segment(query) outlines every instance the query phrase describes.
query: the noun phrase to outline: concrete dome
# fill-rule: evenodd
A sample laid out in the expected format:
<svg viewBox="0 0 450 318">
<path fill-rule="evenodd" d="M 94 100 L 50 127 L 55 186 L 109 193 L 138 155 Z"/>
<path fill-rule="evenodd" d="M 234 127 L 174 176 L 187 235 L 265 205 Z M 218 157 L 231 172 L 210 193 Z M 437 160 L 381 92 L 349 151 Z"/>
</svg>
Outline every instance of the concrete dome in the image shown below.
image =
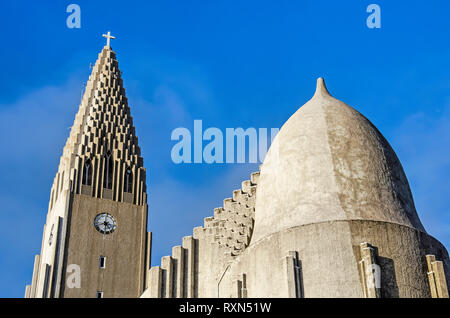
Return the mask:
<svg viewBox="0 0 450 318">
<path fill-rule="evenodd" d="M 271 234 L 293 227 L 314 223 L 342 220 L 368 220 L 389 222 L 409 226 L 425 232 L 416 212 L 409 185 L 401 164 L 388 142 L 371 122 L 356 110 L 331 96 L 327 90 L 323 79 L 319 77 L 315 94 L 312 99 L 294 113 L 283 126 L 273 142 L 261 167 L 261 172 L 257 192 L 254 232 L 251 245 Z"/>
</svg>

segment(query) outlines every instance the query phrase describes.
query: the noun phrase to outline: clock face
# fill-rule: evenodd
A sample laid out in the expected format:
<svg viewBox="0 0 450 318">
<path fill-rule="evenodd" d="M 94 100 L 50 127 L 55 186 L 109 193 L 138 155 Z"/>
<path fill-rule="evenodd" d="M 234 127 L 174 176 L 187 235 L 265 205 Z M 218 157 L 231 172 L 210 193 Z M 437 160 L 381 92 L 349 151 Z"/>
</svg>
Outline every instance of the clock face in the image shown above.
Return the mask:
<svg viewBox="0 0 450 318">
<path fill-rule="evenodd" d="M 100 213 L 95 217 L 94 221 L 94 225 L 97 230 L 98 231 L 103 234 L 109 234 L 115 231 L 117 225 L 116 221 L 113 216 L 108 213 Z"/>
</svg>

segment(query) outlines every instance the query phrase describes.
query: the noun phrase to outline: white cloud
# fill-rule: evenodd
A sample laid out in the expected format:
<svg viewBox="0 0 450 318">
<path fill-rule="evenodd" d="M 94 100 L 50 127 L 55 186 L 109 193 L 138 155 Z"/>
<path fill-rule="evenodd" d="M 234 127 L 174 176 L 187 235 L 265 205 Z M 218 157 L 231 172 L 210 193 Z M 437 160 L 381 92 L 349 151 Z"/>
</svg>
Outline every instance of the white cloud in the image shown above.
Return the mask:
<svg viewBox="0 0 450 318">
<path fill-rule="evenodd" d="M 62 146 L 69 133 L 69 127 L 72 125 L 74 116 L 78 108 L 81 97 L 81 91 L 77 91 L 77 87 L 81 87 L 81 81 L 72 79 L 62 86 L 50 86 L 42 88 L 33 92 L 13 103 L 0 105 L 0 143 L 4 152 L 9 156 L 3 156 L 2 162 L 6 161 L 29 160 L 29 156 L 33 156 L 33 160 L 39 160 L 46 161 L 49 155 L 57 152 L 62 153 Z"/>
<path fill-rule="evenodd" d="M 51 183 L 56 172 L 59 159 L 65 140 L 69 134 L 68 127 L 72 125 L 81 95 L 81 82 L 74 78 L 61 86 L 48 86 L 34 91 L 14 102 L 0 105 L 0 145 L 2 152 L 0 159 L 1 172 L 0 179 L 0 200 L 2 204 L 2 209 L 0 213 L 0 223 L 3 229 L 0 234 L 0 252 L 3 256 L 0 262 L 0 267 L 3 273 L 0 277 L 0 285 L 8 286 L 8 297 L 12 296 L 21 297 L 25 284 L 30 282 L 31 278 L 34 255 L 38 253 L 41 245 L 42 230 L 44 225 Z"/>
</svg>

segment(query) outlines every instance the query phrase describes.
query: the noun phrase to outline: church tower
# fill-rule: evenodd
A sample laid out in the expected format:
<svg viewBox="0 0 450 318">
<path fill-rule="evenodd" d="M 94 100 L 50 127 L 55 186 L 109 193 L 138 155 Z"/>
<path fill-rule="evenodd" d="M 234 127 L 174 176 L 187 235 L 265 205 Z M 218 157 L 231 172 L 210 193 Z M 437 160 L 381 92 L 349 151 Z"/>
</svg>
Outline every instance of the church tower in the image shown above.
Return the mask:
<svg viewBox="0 0 450 318">
<path fill-rule="evenodd" d="M 112 37 L 108 31 L 106 45 L 100 53 L 87 83 L 86 89 L 68 139 L 63 150 L 58 170 L 52 185 L 46 223 L 44 227 L 41 251 L 41 255 L 36 255 L 32 283 L 26 289 L 26 297 L 139 297 L 145 288 L 145 270 L 150 261 L 151 233 L 147 233 L 147 210 L 146 175 L 131 115 L 115 53 L 111 48 L 109 42 Z"/>
</svg>

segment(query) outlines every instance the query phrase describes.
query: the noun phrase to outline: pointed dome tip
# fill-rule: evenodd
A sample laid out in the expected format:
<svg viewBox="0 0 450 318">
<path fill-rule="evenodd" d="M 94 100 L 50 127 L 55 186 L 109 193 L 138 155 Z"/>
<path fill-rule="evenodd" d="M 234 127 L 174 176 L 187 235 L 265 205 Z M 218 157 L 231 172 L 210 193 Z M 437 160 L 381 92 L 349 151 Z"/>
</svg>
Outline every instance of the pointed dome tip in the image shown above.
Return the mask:
<svg viewBox="0 0 450 318">
<path fill-rule="evenodd" d="M 327 89 L 325 82 L 323 77 L 319 77 L 317 80 L 316 89 L 314 96 L 331 96 Z"/>
</svg>

